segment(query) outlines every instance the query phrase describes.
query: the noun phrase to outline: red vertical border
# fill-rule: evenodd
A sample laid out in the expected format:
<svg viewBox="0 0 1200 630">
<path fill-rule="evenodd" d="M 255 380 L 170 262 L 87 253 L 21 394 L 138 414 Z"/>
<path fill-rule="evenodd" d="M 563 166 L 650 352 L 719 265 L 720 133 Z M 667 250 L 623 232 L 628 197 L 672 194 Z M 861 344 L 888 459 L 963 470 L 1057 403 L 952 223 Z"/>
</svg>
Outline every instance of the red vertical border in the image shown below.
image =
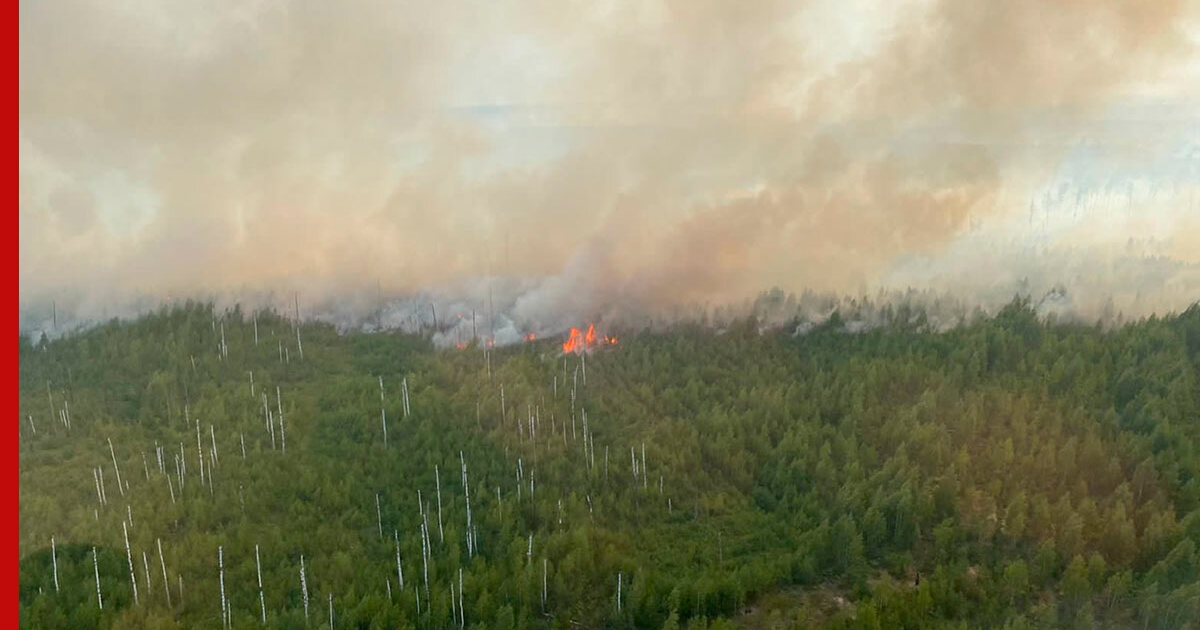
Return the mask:
<svg viewBox="0 0 1200 630">
<path fill-rule="evenodd" d="M 5 365 L 7 374 L 5 379 L 12 396 L 10 400 L 16 421 L 12 426 L 11 440 L 7 449 L 12 454 L 8 461 L 9 479 L 3 483 L 3 491 L 7 496 L 4 502 L 16 508 L 6 519 L 6 536 L 11 542 L 15 558 L 8 575 L 12 576 L 8 588 L 11 596 L 13 590 L 19 590 L 20 544 L 19 518 L 20 500 L 19 482 L 20 432 L 20 410 L 19 353 L 15 360 Z M 20 275 L 20 112 L 20 2 L 14 2 L 10 6 L 16 19 L 18 34 L 13 58 L 9 63 L 14 73 L 11 77 L 18 89 L 18 98 L 11 111 L 18 119 L 17 155 L 11 171 L 15 184 L 10 193 L 18 198 L 8 212 L 4 222 L 8 225 L 13 255 L 11 277 L 14 284 L 9 288 L 12 301 L 8 311 L 12 327 L 10 331 L 20 332 L 20 295 L 19 291 Z M 12 628 L 20 627 L 19 601 L 12 611 L 16 620 Z"/>
</svg>

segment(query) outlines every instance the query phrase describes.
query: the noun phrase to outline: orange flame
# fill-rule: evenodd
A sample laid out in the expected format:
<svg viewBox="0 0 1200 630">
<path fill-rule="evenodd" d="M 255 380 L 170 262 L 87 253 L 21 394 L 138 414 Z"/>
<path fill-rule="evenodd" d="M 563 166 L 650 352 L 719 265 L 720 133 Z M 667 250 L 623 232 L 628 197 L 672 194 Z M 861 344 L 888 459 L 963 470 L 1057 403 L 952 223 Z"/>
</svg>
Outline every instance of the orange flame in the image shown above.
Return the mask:
<svg viewBox="0 0 1200 630">
<path fill-rule="evenodd" d="M 467 344 L 463 342 L 459 342 L 455 345 L 458 349 L 459 350 L 464 350 L 466 349 L 468 344 Z"/>
<path fill-rule="evenodd" d="M 582 334 L 578 328 L 572 328 L 567 342 L 563 343 L 563 350 L 564 354 L 567 354 L 579 352 L 583 350 L 583 341 Z"/>
<path fill-rule="evenodd" d="M 609 336 L 597 335 L 595 324 L 590 324 L 587 329 L 586 333 L 581 332 L 579 328 L 571 328 L 568 339 L 563 345 L 563 350 L 564 354 L 580 353 L 600 346 L 617 345 L 618 343 L 617 337 L 613 336 Z"/>
<path fill-rule="evenodd" d="M 530 333 L 523 335 L 523 342 L 530 342 L 536 341 L 537 338 L 536 333 Z"/>
</svg>

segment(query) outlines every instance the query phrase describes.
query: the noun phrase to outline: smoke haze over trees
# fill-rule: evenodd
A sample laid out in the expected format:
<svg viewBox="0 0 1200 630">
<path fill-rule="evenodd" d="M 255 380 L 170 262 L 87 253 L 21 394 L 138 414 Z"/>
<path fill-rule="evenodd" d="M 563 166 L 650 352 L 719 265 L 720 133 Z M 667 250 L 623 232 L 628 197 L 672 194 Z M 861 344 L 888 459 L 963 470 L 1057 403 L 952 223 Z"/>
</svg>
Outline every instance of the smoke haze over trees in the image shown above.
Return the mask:
<svg viewBox="0 0 1200 630">
<path fill-rule="evenodd" d="M 287 309 L 299 291 L 306 314 L 349 327 L 412 319 L 434 301 L 444 310 L 498 311 L 518 331 L 559 331 L 585 317 L 655 314 L 743 302 L 772 287 L 858 297 L 913 288 L 996 309 L 1018 291 L 1039 296 L 1061 284 L 1071 299 L 1068 309 L 1091 321 L 1110 312 L 1133 317 L 1183 310 L 1200 290 L 1200 62 L 1197 6 L 1184 0 L 1097 2 L 754 2 L 567 3 L 271 2 L 63 2 L 22 2 L 20 20 L 20 297 L 25 331 L 141 313 L 166 300 L 211 299 Z"/>
</svg>

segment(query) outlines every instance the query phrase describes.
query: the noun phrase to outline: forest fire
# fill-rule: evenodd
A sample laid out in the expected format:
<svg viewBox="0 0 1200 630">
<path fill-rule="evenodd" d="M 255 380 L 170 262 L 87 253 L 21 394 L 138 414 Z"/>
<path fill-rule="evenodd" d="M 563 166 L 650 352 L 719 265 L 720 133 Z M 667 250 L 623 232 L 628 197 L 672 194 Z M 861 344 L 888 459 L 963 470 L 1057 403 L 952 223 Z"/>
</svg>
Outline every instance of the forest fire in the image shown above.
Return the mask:
<svg viewBox="0 0 1200 630">
<path fill-rule="evenodd" d="M 613 345 L 617 345 L 618 342 L 616 336 L 602 336 L 598 337 L 595 328 L 595 324 L 590 324 L 585 334 L 577 328 L 571 328 L 567 341 L 563 343 L 563 350 L 564 354 L 578 354 L 595 348 L 600 346 Z"/>
<path fill-rule="evenodd" d="M 537 337 L 536 333 L 530 333 L 523 335 L 523 342 L 528 343 L 536 341 Z"/>
<path fill-rule="evenodd" d="M 568 354 L 572 353 L 581 352 L 583 348 L 582 334 L 578 328 L 572 328 L 570 332 L 568 340 L 563 345 L 563 350 L 564 354 Z"/>
</svg>

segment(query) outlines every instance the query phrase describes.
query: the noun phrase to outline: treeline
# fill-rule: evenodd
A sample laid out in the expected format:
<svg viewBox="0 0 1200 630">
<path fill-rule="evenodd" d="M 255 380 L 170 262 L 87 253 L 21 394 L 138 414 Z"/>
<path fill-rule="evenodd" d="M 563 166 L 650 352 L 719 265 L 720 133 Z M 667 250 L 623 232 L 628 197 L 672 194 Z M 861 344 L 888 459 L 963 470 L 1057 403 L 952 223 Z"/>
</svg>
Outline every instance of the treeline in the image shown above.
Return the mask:
<svg viewBox="0 0 1200 630">
<path fill-rule="evenodd" d="M 208 304 L 190 304 L 55 340 L 20 338 L 21 623 L 28 628 L 247 628 L 371 628 L 1189 628 L 1200 619 L 1200 307 L 1112 329 L 1044 321 L 1019 297 L 995 316 L 936 333 L 919 313 L 900 309 L 874 329 L 852 332 L 837 316 L 801 335 L 794 325 L 766 332 L 751 318 L 719 333 L 686 325 L 665 332 L 623 331 L 620 346 L 566 357 L 555 339 L 495 350 L 476 343 L 461 351 L 436 351 L 427 337 L 385 333 L 340 335 L 329 326 L 296 322 L 273 312 L 214 311 Z"/>
</svg>

